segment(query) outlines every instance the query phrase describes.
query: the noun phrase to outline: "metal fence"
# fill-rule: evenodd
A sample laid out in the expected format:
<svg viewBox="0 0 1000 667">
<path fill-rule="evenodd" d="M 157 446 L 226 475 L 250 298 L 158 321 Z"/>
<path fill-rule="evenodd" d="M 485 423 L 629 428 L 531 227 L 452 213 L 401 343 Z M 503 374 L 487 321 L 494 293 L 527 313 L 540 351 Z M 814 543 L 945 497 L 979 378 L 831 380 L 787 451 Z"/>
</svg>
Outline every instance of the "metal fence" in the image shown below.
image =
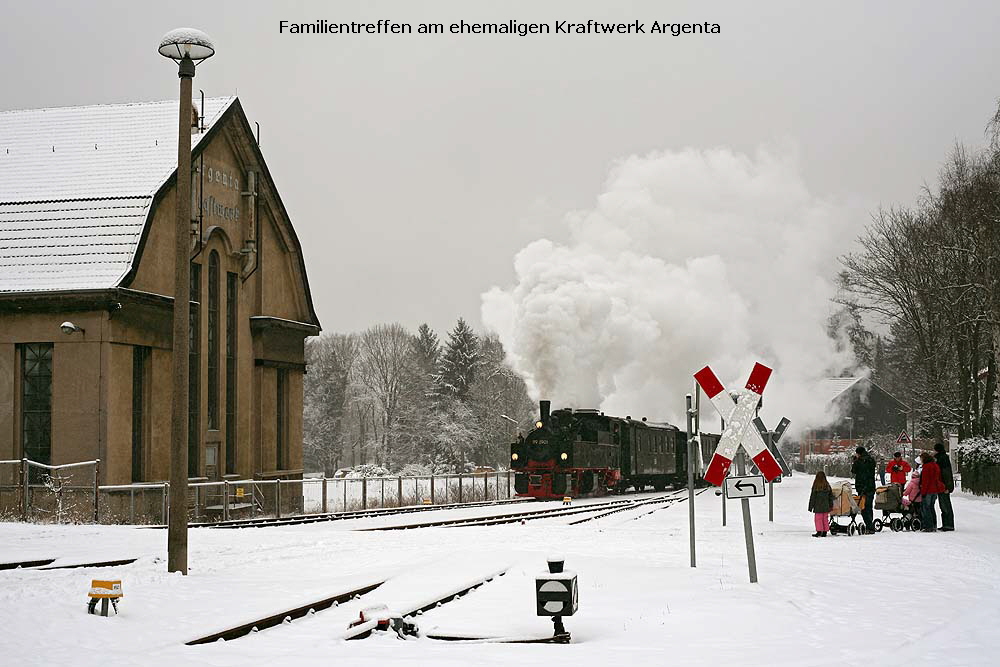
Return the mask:
<svg viewBox="0 0 1000 667">
<path fill-rule="evenodd" d="M 206 523 L 247 518 L 291 516 L 418 505 L 436 505 L 488 501 L 513 498 L 513 475 L 508 471 L 457 475 L 406 476 L 366 478 L 255 479 L 214 481 L 191 481 L 188 485 L 188 516 L 191 523 Z M 101 461 L 91 461 L 58 466 L 48 466 L 24 459 L 0 462 L 0 520 L 119 524 L 143 524 L 162 525 L 167 522 L 170 488 L 167 482 L 120 485 L 96 485 Z"/>
</svg>

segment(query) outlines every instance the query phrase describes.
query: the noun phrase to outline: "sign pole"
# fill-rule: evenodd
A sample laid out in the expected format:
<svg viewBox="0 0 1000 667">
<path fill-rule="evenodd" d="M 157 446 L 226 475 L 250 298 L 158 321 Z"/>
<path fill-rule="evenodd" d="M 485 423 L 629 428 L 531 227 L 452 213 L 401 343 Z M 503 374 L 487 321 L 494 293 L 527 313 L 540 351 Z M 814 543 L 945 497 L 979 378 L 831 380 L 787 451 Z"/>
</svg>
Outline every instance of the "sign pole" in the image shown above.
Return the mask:
<svg viewBox="0 0 1000 667">
<path fill-rule="evenodd" d="M 723 527 L 727 526 L 727 496 L 723 490 L 722 497 L 722 525 Z M 720 433 L 725 433 L 725 419 L 720 417 Z"/>
<path fill-rule="evenodd" d="M 774 492 L 773 481 L 768 481 L 768 488 L 769 516 L 769 522 L 773 522 L 774 518 Z M 767 433 L 767 444 L 769 450 L 773 449 L 773 438 L 774 432 L 769 430 Z"/>
<path fill-rule="evenodd" d="M 692 399 L 692 394 L 686 394 L 686 411 L 688 468 L 688 488 L 690 555 L 690 567 L 696 567 L 695 521 L 694 495 L 694 457 L 695 453 L 694 440 L 692 429 L 693 418 Z"/>
<path fill-rule="evenodd" d="M 748 498 L 742 498 L 741 501 L 748 565 L 750 582 L 755 584 L 758 581 L 752 528 L 751 516 Z M 742 476 L 745 475 L 745 453 L 741 446 L 737 457 L 738 475 Z"/>
</svg>

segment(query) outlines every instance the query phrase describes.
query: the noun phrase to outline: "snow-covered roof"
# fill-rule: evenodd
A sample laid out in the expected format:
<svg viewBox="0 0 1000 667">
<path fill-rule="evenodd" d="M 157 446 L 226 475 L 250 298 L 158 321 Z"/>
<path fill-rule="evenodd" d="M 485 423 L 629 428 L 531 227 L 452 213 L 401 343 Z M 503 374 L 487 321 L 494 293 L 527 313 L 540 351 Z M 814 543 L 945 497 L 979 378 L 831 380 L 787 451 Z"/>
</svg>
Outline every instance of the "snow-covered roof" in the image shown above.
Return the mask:
<svg viewBox="0 0 1000 667">
<path fill-rule="evenodd" d="M 827 397 L 828 402 L 831 402 L 859 381 L 866 378 L 864 376 L 850 377 L 828 378 L 821 381 L 821 390 Z"/>
<path fill-rule="evenodd" d="M 175 171 L 177 155 L 178 101 L 53 108 L 0 112 L 0 292 L 93 289 L 114 287 L 130 268 L 154 194 Z M 205 99 L 205 126 L 207 130 L 234 102 L 235 97 Z M 206 134 L 192 135 L 193 149 Z"/>
</svg>

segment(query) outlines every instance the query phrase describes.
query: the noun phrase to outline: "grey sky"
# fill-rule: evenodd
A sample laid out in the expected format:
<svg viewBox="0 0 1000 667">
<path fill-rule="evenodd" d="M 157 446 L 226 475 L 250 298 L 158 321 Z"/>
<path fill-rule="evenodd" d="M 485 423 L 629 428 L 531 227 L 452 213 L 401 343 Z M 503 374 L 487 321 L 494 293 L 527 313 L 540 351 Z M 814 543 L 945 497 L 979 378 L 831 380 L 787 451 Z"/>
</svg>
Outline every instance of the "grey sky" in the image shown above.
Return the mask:
<svg viewBox="0 0 1000 667">
<path fill-rule="evenodd" d="M 178 89 L 174 66 L 155 53 L 160 35 L 177 26 L 199 27 L 215 38 L 218 54 L 200 69 L 194 85 L 212 96 L 238 92 L 251 121 L 260 122 L 262 148 L 303 245 L 315 304 L 326 331 L 345 331 L 395 319 L 412 328 L 425 319 L 442 334 L 460 315 L 479 325 L 480 292 L 513 280 L 512 258 L 529 240 L 563 237 L 562 214 L 593 205 L 613 159 L 656 149 L 726 146 L 751 154 L 758 145 L 790 142 L 797 147 L 802 173 L 812 193 L 835 200 L 855 215 L 844 230 L 850 234 L 879 203 L 911 202 L 956 140 L 978 145 L 1000 89 L 999 3 L 607 2 L 170 2 L 31 3 L 3 0 L 0 83 L 2 109 L 172 98 Z M 278 20 L 311 21 L 322 18 L 332 21 L 389 19 L 408 22 L 601 20 L 720 22 L 721 36 L 492 36 L 278 35 Z"/>
</svg>

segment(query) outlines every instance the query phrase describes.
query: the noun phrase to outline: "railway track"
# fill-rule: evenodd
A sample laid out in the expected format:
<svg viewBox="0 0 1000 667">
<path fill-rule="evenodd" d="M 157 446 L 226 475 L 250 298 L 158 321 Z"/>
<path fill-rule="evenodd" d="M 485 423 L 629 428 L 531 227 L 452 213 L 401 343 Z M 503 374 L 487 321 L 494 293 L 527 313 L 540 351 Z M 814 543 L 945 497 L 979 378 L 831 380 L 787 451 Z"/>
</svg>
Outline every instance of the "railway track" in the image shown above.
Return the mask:
<svg viewBox="0 0 1000 667">
<path fill-rule="evenodd" d="M 572 521 L 567 525 L 575 525 L 598 519 L 622 512 L 632 510 L 649 505 L 659 505 L 645 515 L 664 508 L 673 504 L 684 500 L 684 496 L 678 495 L 687 490 L 682 489 L 672 492 L 665 497 L 640 501 L 631 506 L 615 508 L 596 515 L 583 518 Z"/>
<path fill-rule="evenodd" d="M 679 492 L 675 492 L 654 498 L 624 499 L 573 507 L 560 507 L 507 513 L 485 517 L 467 517 L 419 523 L 392 525 L 358 529 L 360 531 L 374 531 L 403 530 L 420 528 L 443 527 L 490 526 L 526 521 L 561 517 L 596 512 L 601 512 L 600 516 L 630 509 L 648 504 L 663 502 Z"/>
<path fill-rule="evenodd" d="M 664 509 L 664 507 L 656 507 L 649 511 L 632 518 L 632 520 L 638 520 L 652 514 L 661 509 Z M 695 494 L 696 496 L 701 494 L 710 489 L 708 488 L 703 488 L 696 491 Z M 687 500 L 687 495 L 678 498 L 677 502 L 683 502 Z"/>
<path fill-rule="evenodd" d="M 360 600 L 365 596 L 381 587 L 387 581 L 379 580 L 367 582 L 350 590 L 290 609 L 275 613 L 185 642 L 189 646 L 211 643 L 220 640 L 231 641 L 259 631 L 283 625 L 318 612 L 347 603 Z M 460 583 L 443 591 L 439 591 L 418 603 L 412 604 L 397 614 L 403 617 L 410 618 L 439 607 L 457 599 L 505 574 L 509 568 L 505 567 Z M 370 621 L 347 629 L 342 639 L 359 639 L 368 635 L 375 627 L 378 621 Z"/>
<path fill-rule="evenodd" d="M 499 506 L 531 502 L 535 500 L 526 498 L 509 499 L 464 503 L 456 503 L 436 505 L 424 505 L 395 508 L 386 508 L 296 516 L 277 518 L 273 517 L 254 519 L 233 520 L 222 522 L 195 524 L 189 526 L 218 529 L 251 528 L 294 525 L 351 519 L 398 515 L 446 509 L 492 506 Z"/>
</svg>

